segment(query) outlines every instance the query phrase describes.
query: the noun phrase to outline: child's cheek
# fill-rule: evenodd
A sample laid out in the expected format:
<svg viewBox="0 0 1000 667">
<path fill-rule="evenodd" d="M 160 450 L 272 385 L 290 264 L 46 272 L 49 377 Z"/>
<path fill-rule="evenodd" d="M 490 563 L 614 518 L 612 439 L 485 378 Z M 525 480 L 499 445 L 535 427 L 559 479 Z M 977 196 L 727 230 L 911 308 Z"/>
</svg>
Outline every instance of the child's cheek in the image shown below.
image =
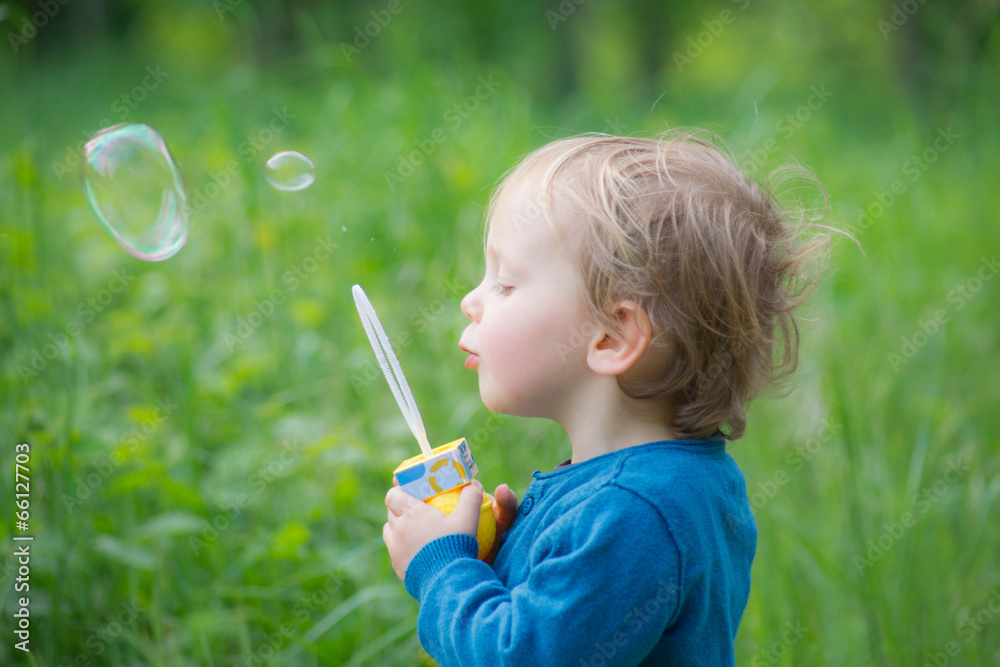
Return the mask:
<svg viewBox="0 0 1000 667">
<path fill-rule="evenodd" d="M 512 332 L 502 316 L 494 318 L 490 325 L 481 328 L 479 340 L 481 349 L 481 365 L 485 365 L 491 376 L 502 377 L 505 370 L 513 360 L 513 352 L 517 345 L 511 336 Z"/>
<path fill-rule="evenodd" d="M 526 378 L 523 377 L 525 368 L 531 368 L 533 349 L 530 341 L 525 340 L 513 319 L 500 314 L 487 326 L 482 327 L 479 338 L 481 351 L 480 368 L 481 389 L 486 389 L 499 398 L 503 398 L 505 403 L 518 395 Z"/>
</svg>

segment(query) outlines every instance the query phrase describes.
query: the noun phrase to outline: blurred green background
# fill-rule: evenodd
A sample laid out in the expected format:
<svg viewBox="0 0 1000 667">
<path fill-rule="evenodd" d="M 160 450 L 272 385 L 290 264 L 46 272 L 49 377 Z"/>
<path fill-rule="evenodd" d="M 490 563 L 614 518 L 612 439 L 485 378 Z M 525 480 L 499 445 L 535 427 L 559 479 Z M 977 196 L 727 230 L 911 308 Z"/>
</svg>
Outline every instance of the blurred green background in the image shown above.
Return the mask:
<svg viewBox="0 0 1000 667">
<path fill-rule="evenodd" d="M 729 1 L 697 2 L 320 2 L 43 0 L 0 4 L 0 431 L 2 665 L 430 665 L 415 637 L 417 606 L 394 576 L 380 536 L 390 472 L 417 449 L 379 372 L 349 296 L 352 283 L 364 285 L 397 347 L 433 443 L 468 436 L 488 490 L 505 481 L 522 494 L 534 472 L 568 457 L 566 437 L 549 423 L 491 414 L 479 401 L 475 375 L 462 367 L 460 297 L 480 280 L 482 209 L 496 180 L 526 152 L 552 139 L 586 131 L 647 135 L 680 125 L 717 132 L 754 175 L 794 161 L 813 168 L 829 194 L 829 224 L 851 231 L 862 245 L 835 241 L 827 279 L 803 314 L 801 365 L 791 394 L 754 403 L 746 436 L 730 448 L 746 475 L 760 533 L 751 597 L 736 641 L 738 665 L 1000 665 L 1000 506 L 997 189 L 1000 166 L 1000 44 L 996 2 Z M 191 202 L 190 241 L 172 260 L 149 264 L 129 256 L 97 225 L 80 192 L 81 145 L 99 128 L 118 122 L 146 122 L 162 133 L 183 175 Z M 301 193 L 279 192 L 264 183 L 263 162 L 279 150 L 298 150 L 316 162 L 316 184 Z M 30 654 L 14 649 L 18 597 L 14 534 L 30 534 Z M 15 531 L 15 444 L 30 444 L 30 530 Z M 781 196 L 815 205 L 822 195 L 792 189 Z"/>
</svg>

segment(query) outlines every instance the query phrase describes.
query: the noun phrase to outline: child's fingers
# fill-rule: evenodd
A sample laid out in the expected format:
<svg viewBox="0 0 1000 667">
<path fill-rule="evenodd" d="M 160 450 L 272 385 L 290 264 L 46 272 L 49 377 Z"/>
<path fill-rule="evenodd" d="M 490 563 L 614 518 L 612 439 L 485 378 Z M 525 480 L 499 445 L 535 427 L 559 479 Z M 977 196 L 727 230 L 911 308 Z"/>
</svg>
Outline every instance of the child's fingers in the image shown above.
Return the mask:
<svg viewBox="0 0 1000 667">
<path fill-rule="evenodd" d="M 495 514 L 498 520 L 505 523 L 510 523 L 516 515 L 518 507 L 518 500 L 516 494 L 511 490 L 507 484 L 501 484 L 495 491 L 496 508 L 497 510 Z"/>
<path fill-rule="evenodd" d="M 393 486 L 386 494 L 385 503 L 391 515 L 399 516 L 422 507 L 427 507 L 426 505 L 401 489 L 401 488 Z"/>
<path fill-rule="evenodd" d="M 512 491 L 506 483 L 505 483 L 498 486 L 495 493 L 495 496 L 499 504 L 506 510 L 510 510 L 516 513 L 518 502 L 516 494 Z"/>
<path fill-rule="evenodd" d="M 488 564 L 492 566 L 501 546 L 503 533 L 512 525 L 517 512 L 518 502 L 516 495 L 507 484 L 501 484 L 496 489 L 494 497 L 494 504 L 493 511 L 496 524 L 496 532 L 494 542 L 491 550 L 484 560 Z"/>
<path fill-rule="evenodd" d="M 478 480 L 474 480 L 462 490 L 452 516 L 460 520 L 463 525 L 471 525 L 473 529 L 472 533 L 473 537 L 477 532 L 484 491 L 481 484 Z"/>
</svg>

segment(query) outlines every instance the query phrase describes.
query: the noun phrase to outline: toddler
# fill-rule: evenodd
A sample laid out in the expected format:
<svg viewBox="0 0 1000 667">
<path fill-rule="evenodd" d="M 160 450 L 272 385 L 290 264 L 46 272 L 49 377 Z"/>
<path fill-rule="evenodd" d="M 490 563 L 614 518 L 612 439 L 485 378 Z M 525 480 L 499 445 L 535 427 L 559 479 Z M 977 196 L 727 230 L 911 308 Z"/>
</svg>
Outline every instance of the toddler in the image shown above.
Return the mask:
<svg viewBox="0 0 1000 667">
<path fill-rule="evenodd" d="M 471 321 L 461 337 L 467 367 L 477 372 L 482 401 L 497 413 L 553 419 L 565 429 L 572 447 L 572 458 L 534 476 L 520 504 L 506 484 L 496 488 L 497 543 L 487 563 L 477 559 L 476 533 L 483 490 L 477 480 L 464 489 L 455 512 L 447 516 L 394 487 L 387 495 L 388 521 L 382 532 L 396 572 L 419 603 L 418 634 L 422 645 L 442 666 L 505 665 L 721 665 L 734 663 L 734 638 L 748 598 L 757 533 L 742 474 L 724 445 L 744 435 L 747 401 L 795 369 L 798 335 L 792 312 L 813 284 L 808 266 L 825 248 L 825 235 L 808 241 L 766 188 L 748 179 L 727 155 L 694 133 L 674 134 L 657 139 L 590 135 L 555 141 L 532 153 L 501 182 L 488 207 L 484 280 L 462 300 L 462 311 Z"/>
</svg>

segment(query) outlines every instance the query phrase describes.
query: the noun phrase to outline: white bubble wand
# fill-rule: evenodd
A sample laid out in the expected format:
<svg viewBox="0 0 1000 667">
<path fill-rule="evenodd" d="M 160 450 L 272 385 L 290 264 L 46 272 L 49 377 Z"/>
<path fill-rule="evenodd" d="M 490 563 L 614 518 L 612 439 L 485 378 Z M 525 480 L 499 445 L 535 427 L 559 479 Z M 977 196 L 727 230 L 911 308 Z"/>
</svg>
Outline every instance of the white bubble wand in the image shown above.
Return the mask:
<svg viewBox="0 0 1000 667">
<path fill-rule="evenodd" d="M 369 299 L 360 285 L 353 285 L 352 292 L 356 306 L 373 350 L 396 401 L 411 431 L 418 442 L 424 455 L 429 458 L 433 455 L 420 414 L 412 394 L 387 335 Z"/>
</svg>

